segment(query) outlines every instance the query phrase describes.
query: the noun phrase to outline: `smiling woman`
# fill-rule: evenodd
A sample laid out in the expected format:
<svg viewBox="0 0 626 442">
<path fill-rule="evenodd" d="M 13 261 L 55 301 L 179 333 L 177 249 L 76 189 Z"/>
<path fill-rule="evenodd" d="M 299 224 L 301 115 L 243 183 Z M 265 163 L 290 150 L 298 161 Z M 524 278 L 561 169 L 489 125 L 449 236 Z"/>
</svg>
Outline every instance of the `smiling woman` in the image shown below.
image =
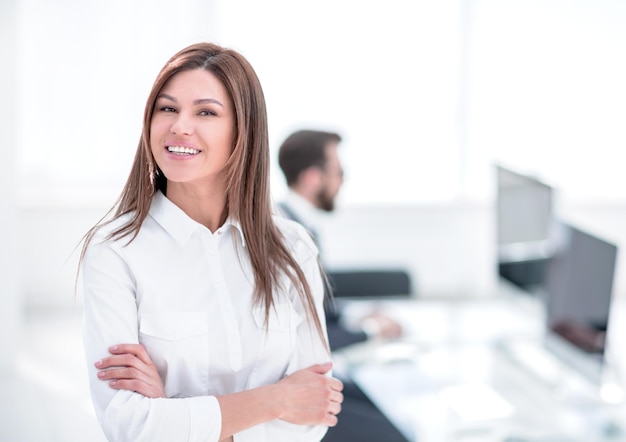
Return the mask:
<svg viewBox="0 0 626 442">
<path fill-rule="evenodd" d="M 262 88 L 252 67 L 240 53 L 207 42 L 188 46 L 174 55 L 160 71 L 146 103 L 143 129 L 129 178 L 110 216 L 87 232 L 81 256 L 85 310 L 85 345 L 91 391 L 98 419 L 106 435 L 113 440 L 164 440 L 219 441 L 236 437 L 243 441 L 319 441 L 329 426 L 335 426 L 342 401 L 342 383 L 330 376 L 331 363 L 324 320 L 324 290 L 317 248 L 302 226 L 273 214 L 269 196 L 269 148 L 265 103 Z"/>
<path fill-rule="evenodd" d="M 170 198 L 176 199 L 179 194 L 188 194 L 192 184 L 199 198 L 210 192 L 213 198 L 224 201 L 226 194 L 226 165 L 233 151 L 235 118 L 233 106 L 226 89 L 214 74 L 204 69 L 195 69 L 181 72 L 169 80 L 157 97 L 150 127 L 150 140 L 152 153 L 160 171 L 167 177 L 168 184 L 167 191 Z M 216 230 L 222 221 L 223 213 L 212 213 L 213 219 L 205 221 L 211 230 Z"/>
</svg>

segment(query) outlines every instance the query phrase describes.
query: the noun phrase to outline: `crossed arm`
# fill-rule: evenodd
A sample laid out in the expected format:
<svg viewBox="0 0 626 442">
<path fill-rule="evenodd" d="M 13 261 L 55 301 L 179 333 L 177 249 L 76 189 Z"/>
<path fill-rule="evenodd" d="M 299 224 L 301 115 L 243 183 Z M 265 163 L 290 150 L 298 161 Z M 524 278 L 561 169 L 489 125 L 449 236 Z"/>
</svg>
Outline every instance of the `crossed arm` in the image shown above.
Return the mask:
<svg viewBox="0 0 626 442">
<path fill-rule="evenodd" d="M 294 424 L 335 426 L 337 422 L 337 415 L 341 410 L 343 384 L 339 380 L 325 375 L 333 365 L 329 362 L 312 366 L 297 371 L 276 383 L 244 391 L 217 397 L 222 416 L 222 424 L 220 440 L 227 440 L 235 434 L 248 428 L 275 419 L 280 419 Z M 150 398 L 166 397 L 164 387 L 155 365 L 142 344 L 121 344 L 108 348 L 111 355 L 96 362 L 95 366 L 98 370 L 98 378 L 103 381 L 107 381 L 113 389 L 134 391 Z"/>
</svg>

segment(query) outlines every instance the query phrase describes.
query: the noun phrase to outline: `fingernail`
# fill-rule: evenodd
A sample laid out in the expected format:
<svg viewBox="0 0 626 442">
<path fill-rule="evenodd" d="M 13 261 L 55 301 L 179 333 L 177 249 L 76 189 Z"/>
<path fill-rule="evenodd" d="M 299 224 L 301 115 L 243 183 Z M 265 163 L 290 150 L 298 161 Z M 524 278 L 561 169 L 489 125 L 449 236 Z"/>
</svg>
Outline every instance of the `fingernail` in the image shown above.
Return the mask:
<svg viewBox="0 0 626 442">
<path fill-rule="evenodd" d="M 115 386 L 117 383 L 117 381 L 113 380 L 112 382 L 111 380 L 109 384 L 112 386 Z"/>
<path fill-rule="evenodd" d="M 110 351 L 114 351 L 117 350 L 118 346 L 116 345 L 112 345 L 114 346 L 110 346 L 109 349 Z"/>
<path fill-rule="evenodd" d="M 97 360 L 99 361 L 96 361 L 94 365 L 97 367 L 100 367 L 102 364 L 103 363 L 102 360 Z"/>
<path fill-rule="evenodd" d="M 101 371 L 97 373 L 97 376 L 101 378 L 102 377 L 105 375 L 105 372 Z"/>
</svg>

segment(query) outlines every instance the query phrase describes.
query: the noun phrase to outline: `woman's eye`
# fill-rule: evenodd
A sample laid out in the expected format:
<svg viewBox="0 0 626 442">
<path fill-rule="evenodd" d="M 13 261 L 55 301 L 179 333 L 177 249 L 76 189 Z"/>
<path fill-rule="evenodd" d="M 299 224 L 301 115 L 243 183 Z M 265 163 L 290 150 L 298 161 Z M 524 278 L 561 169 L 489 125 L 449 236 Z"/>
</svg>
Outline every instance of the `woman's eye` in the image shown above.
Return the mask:
<svg viewBox="0 0 626 442">
<path fill-rule="evenodd" d="M 160 111 L 165 112 L 174 112 L 176 111 L 175 108 L 167 106 L 161 106 L 159 109 Z"/>
<path fill-rule="evenodd" d="M 204 116 L 212 116 L 216 115 L 216 113 L 210 110 L 203 110 L 199 112 L 199 115 Z"/>
</svg>

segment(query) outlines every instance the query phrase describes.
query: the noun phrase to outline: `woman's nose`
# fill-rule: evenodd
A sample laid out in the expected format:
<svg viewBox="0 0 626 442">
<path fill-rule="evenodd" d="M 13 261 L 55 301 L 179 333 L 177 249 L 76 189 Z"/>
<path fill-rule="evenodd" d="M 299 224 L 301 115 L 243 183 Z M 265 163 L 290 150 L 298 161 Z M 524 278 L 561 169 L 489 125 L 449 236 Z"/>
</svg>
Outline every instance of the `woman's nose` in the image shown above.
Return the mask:
<svg viewBox="0 0 626 442">
<path fill-rule="evenodd" d="M 190 117 L 183 114 L 178 114 L 175 120 L 172 124 L 170 129 L 173 134 L 182 135 L 189 135 L 193 133 L 193 127 L 192 120 Z"/>
</svg>

